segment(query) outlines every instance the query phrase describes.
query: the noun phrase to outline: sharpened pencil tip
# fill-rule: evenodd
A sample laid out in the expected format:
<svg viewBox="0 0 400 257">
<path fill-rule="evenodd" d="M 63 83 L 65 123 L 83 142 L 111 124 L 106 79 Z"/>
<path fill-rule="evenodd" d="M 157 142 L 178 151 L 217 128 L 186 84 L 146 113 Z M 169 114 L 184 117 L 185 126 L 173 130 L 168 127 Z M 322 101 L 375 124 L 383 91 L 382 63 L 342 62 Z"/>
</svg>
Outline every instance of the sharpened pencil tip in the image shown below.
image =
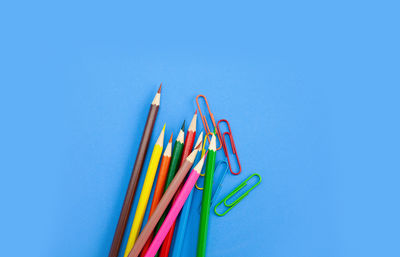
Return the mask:
<svg viewBox="0 0 400 257">
<path fill-rule="evenodd" d="M 160 93 L 161 93 L 161 91 L 162 83 L 161 83 L 157 92 Z"/>
<path fill-rule="evenodd" d="M 164 124 L 164 126 L 157 140 L 156 145 L 158 145 L 162 147 L 163 145 L 164 139 L 165 129 L 165 125 L 167 124 Z"/>
<path fill-rule="evenodd" d="M 197 110 L 196 109 L 195 114 L 197 114 Z"/>
<path fill-rule="evenodd" d="M 166 123 L 165 123 L 162 130 L 165 131 Z"/>
<path fill-rule="evenodd" d="M 169 143 L 172 143 L 173 133 L 171 133 L 171 136 L 169 140 Z"/>
<path fill-rule="evenodd" d="M 201 132 L 197 139 L 195 146 L 195 149 L 198 149 L 199 153 L 201 151 L 201 147 L 203 139 L 203 132 Z M 198 144 L 200 147 L 197 148 Z"/>
<path fill-rule="evenodd" d="M 212 134 L 212 136 L 209 146 L 209 148 L 207 149 L 211 150 L 216 151 L 216 135 L 214 134 Z"/>
<path fill-rule="evenodd" d="M 198 142 L 194 149 L 196 150 L 200 150 L 202 145 L 202 137 L 199 137 L 198 140 Z"/>
<path fill-rule="evenodd" d="M 160 106 L 160 99 L 161 85 L 160 86 L 160 87 L 154 97 L 153 102 L 152 100 L 152 105 Z"/>
<path fill-rule="evenodd" d="M 196 131 L 197 117 L 197 113 L 194 114 L 188 129 L 188 133 L 190 131 L 194 132 Z"/>
<path fill-rule="evenodd" d="M 184 119 L 182 126 L 181 125 L 181 130 L 184 131 L 185 129 L 185 121 Z"/>
<path fill-rule="evenodd" d="M 205 159 L 207 155 L 208 151 L 202 156 L 202 157 L 197 164 L 194 169 L 197 173 L 201 173 L 202 168 L 204 164 Z"/>
</svg>

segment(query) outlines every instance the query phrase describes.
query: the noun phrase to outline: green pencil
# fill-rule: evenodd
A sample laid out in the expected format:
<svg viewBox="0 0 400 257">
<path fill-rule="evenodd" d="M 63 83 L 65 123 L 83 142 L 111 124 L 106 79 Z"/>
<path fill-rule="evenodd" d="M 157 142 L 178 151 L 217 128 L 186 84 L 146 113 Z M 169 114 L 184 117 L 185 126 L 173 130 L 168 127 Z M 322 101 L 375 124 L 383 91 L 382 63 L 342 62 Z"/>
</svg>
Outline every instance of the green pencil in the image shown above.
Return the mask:
<svg viewBox="0 0 400 257">
<path fill-rule="evenodd" d="M 164 192 L 165 194 L 165 192 L 172 181 L 175 175 L 175 174 L 179 167 L 184 146 L 184 139 L 185 121 L 184 121 L 178 135 L 175 143 L 174 146 L 172 154 L 169 168 L 165 184 Z M 169 209 L 167 209 L 162 216 L 159 221 L 155 229 L 155 231 L 154 235 L 157 233 L 165 219 Z"/>
<path fill-rule="evenodd" d="M 206 255 L 207 234 L 208 228 L 208 224 L 211 204 L 213 179 L 215 167 L 216 153 L 216 141 L 215 132 L 214 132 L 211 140 L 208 152 L 206 166 L 205 174 L 204 187 L 202 199 L 202 204 L 200 218 L 199 234 L 198 238 L 197 253 L 197 257 L 205 257 Z"/>
</svg>

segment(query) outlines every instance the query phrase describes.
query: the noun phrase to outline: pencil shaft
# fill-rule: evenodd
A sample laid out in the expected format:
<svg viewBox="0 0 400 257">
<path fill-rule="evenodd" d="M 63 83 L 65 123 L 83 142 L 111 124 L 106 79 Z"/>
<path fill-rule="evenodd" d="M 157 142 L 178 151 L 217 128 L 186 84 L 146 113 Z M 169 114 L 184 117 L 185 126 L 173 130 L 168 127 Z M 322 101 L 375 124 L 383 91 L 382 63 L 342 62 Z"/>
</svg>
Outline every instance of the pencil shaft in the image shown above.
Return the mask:
<svg viewBox="0 0 400 257">
<path fill-rule="evenodd" d="M 164 222 L 161 227 L 150 246 L 147 252 L 144 257 L 154 257 L 160 247 L 168 232 L 171 228 L 179 213 L 188 197 L 196 182 L 200 174 L 194 170 L 193 170 L 189 176 L 177 197 L 170 210 Z"/>
<path fill-rule="evenodd" d="M 168 257 L 173 237 L 175 225 L 175 222 L 174 222 L 165 240 L 164 241 L 159 254 L 159 257 Z M 196 130 L 192 131 L 189 130 L 186 137 L 185 144 L 182 156 L 182 158 L 186 158 L 185 155 L 187 156 L 191 151 L 192 150 L 195 139 L 196 134 Z M 181 189 L 178 189 L 178 193 L 179 193 Z M 174 199 L 173 203 L 176 200 Z"/>
<path fill-rule="evenodd" d="M 147 171 L 138 203 L 135 214 L 130 233 L 126 247 L 124 257 L 128 257 L 127 256 L 132 248 L 142 225 L 143 220 L 149 198 L 153 184 L 157 169 L 158 165 L 162 152 L 163 147 L 156 144 L 152 153 L 151 157 Z"/>
<path fill-rule="evenodd" d="M 138 257 L 142 249 L 155 227 L 157 223 L 171 201 L 178 188 L 183 181 L 192 165 L 196 155 L 197 155 L 197 151 L 193 151 L 191 155 L 187 158 L 177 172 L 174 178 L 166 191 L 162 197 L 154 212 L 143 229 L 136 241 L 131 251 L 127 257 Z"/>
<path fill-rule="evenodd" d="M 126 226 L 129 216 L 138 182 L 148 148 L 149 143 L 159 108 L 159 103 L 157 104 L 152 104 L 149 112 L 137 154 L 134 166 L 132 171 L 131 176 L 128 187 L 120 214 L 117 226 L 114 235 L 112 243 L 109 254 L 109 257 L 118 257 L 119 250 L 121 245 Z"/>
<path fill-rule="evenodd" d="M 202 206 L 200 216 L 199 234 L 198 238 L 197 253 L 197 257 L 206 257 L 206 250 L 207 236 L 209 216 L 211 204 L 212 190 L 213 179 L 215 167 L 216 151 L 209 150 L 207 159 L 206 164 L 205 178 L 204 183 L 204 187 L 202 199 Z"/>
<path fill-rule="evenodd" d="M 192 189 L 183 207 L 176 226 L 175 239 L 174 245 L 172 248 L 172 253 L 171 257 L 180 257 L 181 255 L 181 251 L 183 246 L 188 220 L 193 196 L 193 192 L 194 190 Z"/>
<path fill-rule="evenodd" d="M 170 152 L 170 147 L 169 150 L 169 155 L 164 155 L 161 161 L 159 173 L 158 177 L 151 206 L 149 214 L 150 218 L 164 193 L 165 183 L 169 168 L 171 159 Z M 153 238 L 153 234 L 152 232 L 149 239 L 146 243 L 143 249 L 141 256 L 144 256 L 143 252 L 146 252 L 149 246 L 150 246 L 151 240 Z M 167 149 L 166 152 L 168 150 L 168 146 L 167 145 Z"/>
</svg>

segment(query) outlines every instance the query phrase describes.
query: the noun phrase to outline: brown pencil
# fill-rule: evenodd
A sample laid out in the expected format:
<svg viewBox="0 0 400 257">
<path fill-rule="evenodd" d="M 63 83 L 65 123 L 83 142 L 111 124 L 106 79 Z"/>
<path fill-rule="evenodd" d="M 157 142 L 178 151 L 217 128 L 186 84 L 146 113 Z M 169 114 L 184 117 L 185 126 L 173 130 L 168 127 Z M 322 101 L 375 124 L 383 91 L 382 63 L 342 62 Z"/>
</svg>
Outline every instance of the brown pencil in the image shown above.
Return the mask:
<svg viewBox="0 0 400 257">
<path fill-rule="evenodd" d="M 179 187 L 182 183 L 193 164 L 195 158 L 201 147 L 201 140 L 200 142 L 186 159 L 180 167 L 171 183 L 162 197 L 154 212 L 153 213 L 137 239 L 133 248 L 127 257 L 138 257 L 144 246 L 146 242 L 150 236 L 162 215 L 168 206 Z"/>
<path fill-rule="evenodd" d="M 135 193 L 140 175 L 144 162 L 148 148 L 149 143 L 157 115 L 160 104 L 160 97 L 162 82 L 154 98 L 150 108 L 145 126 L 134 166 L 132 172 L 128 187 L 120 214 L 118 222 L 109 254 L 109 257 L 118 257 L 118 255 L 121 244 L 130 212 Z"/>
</svg>

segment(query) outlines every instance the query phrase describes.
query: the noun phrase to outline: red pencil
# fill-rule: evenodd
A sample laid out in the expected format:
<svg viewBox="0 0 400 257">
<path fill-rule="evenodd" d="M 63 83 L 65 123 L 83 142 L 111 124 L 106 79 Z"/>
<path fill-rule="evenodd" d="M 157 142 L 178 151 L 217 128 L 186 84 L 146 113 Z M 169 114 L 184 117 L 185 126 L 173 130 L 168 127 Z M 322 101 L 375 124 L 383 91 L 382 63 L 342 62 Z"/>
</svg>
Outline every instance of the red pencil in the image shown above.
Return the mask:
<svg viewBox="0 0 400 257">
<path fill-rule="evenodd" d="M 181 161 L 181 165 L 186 158 L 190 153 L 192 150 L 196 134 L 197 113 L 197 109 L 190 124 L 185 142 L 184 148 Z M 174 222 L 163 243 L 161 248 L 159 252 L 159 257 L 168 257 L 170 248 L 172 242 L 174 230 L 176 222 Z M 174 202 L 179 194 L 181 187 L 180 187 L 177 192 L 177 193 L 174 198 Z"/>
</svg>

